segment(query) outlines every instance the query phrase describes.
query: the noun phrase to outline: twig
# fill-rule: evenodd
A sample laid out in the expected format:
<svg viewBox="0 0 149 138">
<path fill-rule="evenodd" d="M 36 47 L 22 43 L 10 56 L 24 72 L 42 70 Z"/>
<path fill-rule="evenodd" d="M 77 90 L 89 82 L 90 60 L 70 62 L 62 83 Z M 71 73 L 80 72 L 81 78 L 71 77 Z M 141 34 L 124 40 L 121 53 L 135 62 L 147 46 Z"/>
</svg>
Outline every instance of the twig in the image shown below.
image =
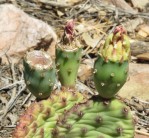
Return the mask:
<svg viewBox="0 0 149 138">
<path fill-rule="evenodd" d="M 25 81 L 22 80 L 21 81 L 17 81 L 12 84 L 10 84 L 1 88 L 0 87 L 0 91 L 5 89 L 9 89 L 17 85 L 17 84 L 21 84 Z"/>
<path fill-rule="evenodd" d="M 149 133 L 144 132 L 139 130 L 135 130 L 135 132 L 143 135 L 149 136 Z"/>
<path fill-rule="evenodd" d="M 40 0 L 37 2 L 40 2 L 44 4 L 52 6 L 65 8 L 73 6 L 70 4 L 66 4 L 58 2 L 46 0 Z"/>
<path fill-rule="evenodd" d="M 20 108 L 25 104 L 32 94 L 30 93 L 29 93 L 21 105 Z"/>
<path fill-rule="evenodd" d="M 91 91 L 89 87 L 77 80 L 77 82 L 78 86 L 77 86 L 80 91 L 82 90 L 85 91 L 85 90 L 90 93 L 90 94 L 95 95 L 95 93 Z"/>
<path fill-rule="evenodd" d="M 15 128 L 17 126 L 15 125 L 11 125 L 7 126 L 4 126 L 4 128 Z"/>
<path fill-rule="evenodd" d="M 107 11 L 108 9 L 110 13 L 110 10 L 112 12 L 116 12 L 116 8 L 117 9 L 118 15 L 121 16 L 125 15 L 130 16 L 138 16 L 144 18 L 149 19 L 149 14 L 147 13 L 142 13 L 126 10 L 110 5 L 104 4 L 101 2 L 99 3 L 93 2 L 91 3 L 96 3 L 96 7 L 99 8 L 101 8 L 105 10 L 106 9 Z"/>
<path fill-rule="evenodd" d="M 87 0 L 80 9 L 79 11 L 69 17 L 70 19 L 77 16 L 79 13 L 83 12 L 86 5 L 88 4 L 90 0 Z M 91 6 L 91 4 L 89 8 L 88 6 L 88 10 Z M 85 10 L 87 10 L 86 8 Z"/>
<path fill-rule="evenodd" d="M 14 101 L 16 94 L 16 88 L 15 86 L 12 90 L 12 92 L 11 97 L 9 101 L 6 105 L 5 109 L 2 116 L 1 115 L 0 121 L 2 121 L 2 120 L 6 115 L 9 111 L 9 110 L 12 105 L 12 104 Z M 11 61 L 10 57 L 6 54 L 5 54 L 9 64 L 10 64 L 11 71 L 12 75 L 13 82 L 14 84 L 17 80 L 16 81 L 15 70 L 13 61 Z"/>
<path fill-rule="evenodd" d="M 144 104 L 148 104 L 149 106 L 149 102 L 141 100 L 135 97 L 132 97 L 132 98 L 135 102 L 140 103 L 140 102 Z"/>
<path fill-rule="evenodd" d="M 18 98 L 19 96 L 22 92 L 23 91 L 25 90 L 26 86 L 27 85 L 23 85 L 23 87 L 21 88 L 16 96 L 17 97 L 14 97 L 12 102 L 11 103 L 11 104 L 8 108 L 8 113 L 13 107 L 15 102 Z"/>
</svg>

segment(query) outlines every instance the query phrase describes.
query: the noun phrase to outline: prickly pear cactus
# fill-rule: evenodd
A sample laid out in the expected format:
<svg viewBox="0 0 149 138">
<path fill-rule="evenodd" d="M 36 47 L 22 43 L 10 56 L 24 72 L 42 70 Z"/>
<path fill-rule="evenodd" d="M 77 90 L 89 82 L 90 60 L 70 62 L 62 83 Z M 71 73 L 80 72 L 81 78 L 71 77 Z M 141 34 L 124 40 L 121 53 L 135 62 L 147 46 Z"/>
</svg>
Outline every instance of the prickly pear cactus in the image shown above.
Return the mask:
<svg viewBox="0 0 149 138">
<path fill-rule="evenodd" d="M 35 95 L 37 98 L 42 99 L 49 97 L 50 94 L 53 89 L 54 83 L 55 85 L 56 76 L 55 69 L 53 67 L 52 61 L 49 55 L 42 51 L 40 51 L 34 50 L 36 51 L 29 52 L 27 53 L 25 58 L 24 59 L 24 77 L 27 87 L 33 95 Z"/>
<path fill-rule="evenodd" d="M 56 126 L 56 122 L 61 114 L 66 110 L 69 110 L 73 105 L 79 103 L 77 102 L 85 101 L 85 96 L 79 93 L 67 92 L 53 92 L 50 97 L 49 99 L 41 101 L 40 102 L 31 104 L 31 105 L 27 110 L 25 114 L 21 116 L 18 124 L 13 134 L 13 138 L 51 138 L 52 136 L 52 129 Z"/>
<path fill-rule="evenodd" d="M 80 64 L 81 56 L 82 49 L 79 43 L 76 39 L 74 39 L 75 32 L 74 31 L 74 22 L 75 21 L 71 20 L 69 21 L 68 21 L 65 27 L 64 32 L 65 30 L 64 35 L 61 43 L 57 45 L 56 52 L 56 65 L 58 73 L 58 77 L 62 85 L 62 86 L 69 87 L 74 87 L 77 76 L 78 69 Z"/>
<path fill-rule="evenodd" d="M 78 70 L 80 63 L 81 54 L 82 50 L 81 48 L 71 51 L 72 50 L 63 50 L 59 48 L 57 48 L 56 51 L 56 67 L 57 65 L 59 79 L 62 85 L 68 87 L 66 86 L 71 87 L 73 87 L 75 84 L 76 79 Z"/>
<path fill-rule="evenodd" d="M 56 127 L 52 130 L 53 137 L 51 138 L 133 138 L 134 136 L 134 122 L 129 110 L 125 105 L 118 100 L 114 99 L 108 100 L 99 99 L 99 97 L 88 101 L 86 103 L 75 105 L 71 110 L 65 111 L 65 113 L 58 119 Z"/>
<path fill-rule="evenodd" d="M 127 79 L 128 75 L 129 62 L 130 54 L 130 44 L 129 39 L 126 34 L 126 32 L 123 27 L 119 26 L 117 27 L 116 27 L 113 33 L 108 36 L 106 40 L 104 45 L 100 48 L 99 54 L 97 60 L 95 61 L 94 68 L 94 78 L 95 86 L 97 90 L 99 93 L 99 95 L 105 98 L 110 98 L 114 96 L 120 89 L 125 83 Z"/>
</svg>

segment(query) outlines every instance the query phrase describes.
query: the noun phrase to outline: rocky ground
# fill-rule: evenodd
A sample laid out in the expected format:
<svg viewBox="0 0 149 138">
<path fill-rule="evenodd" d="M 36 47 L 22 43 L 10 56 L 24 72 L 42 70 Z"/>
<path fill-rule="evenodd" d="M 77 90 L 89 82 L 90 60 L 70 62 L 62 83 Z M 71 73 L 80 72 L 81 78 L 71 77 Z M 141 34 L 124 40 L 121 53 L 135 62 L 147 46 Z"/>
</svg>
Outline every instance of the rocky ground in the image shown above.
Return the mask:
<svg viewBox="0 0 149 138">
<path fill-rule="evenodd" d="M 81 35 L 80 40 L 84 47 L 83 57 L 79 71 L 78 76 L 77 86 L 80 91 L 87 91 L 91 94 L 96 93 L 92 79 L 92 68 L 99 46 L 103 44 L 105 36 L 110 33 L 116 25 L 122 24 L 127 30 L 131 43 L 131 51 L 130 75 L 129 79 L 120 91 L 118 95 L 130 108 L 138 123 L 136 125 L 136 133 L 135 138 L 145 138 L 149 137 L 149 86 L 148 88 L 149 80 L 149 41 L 149 4 L 148 0 L 142 0 L 141 2 L 137 0 L 131 0 L 127 1 L 121 0 L 68 0 L 63 1 L 61 0 L 56 1 L 42 0 L 0 0 L 0 7 L 0 62 L 0 138 L 9 138 L 16 125 L 19 115 L 33 102 L 37 100 L 26 88 L 23 77 L 22 68 L 22 58 L 27 51 L 33 49 L 44 49 L 54 58 L 55 44 L 59 41 L 64 24 L 68 19 L 75 18 L 77 25 L 77 32 Z"/>
</svg>

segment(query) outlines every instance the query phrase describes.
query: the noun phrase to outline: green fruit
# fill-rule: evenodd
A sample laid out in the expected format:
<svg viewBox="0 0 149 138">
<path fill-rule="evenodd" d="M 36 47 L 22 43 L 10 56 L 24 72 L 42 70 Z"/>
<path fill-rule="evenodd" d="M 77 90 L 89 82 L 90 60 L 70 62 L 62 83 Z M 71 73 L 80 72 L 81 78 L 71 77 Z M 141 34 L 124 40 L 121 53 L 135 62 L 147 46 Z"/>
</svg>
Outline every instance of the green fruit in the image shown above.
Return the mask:
<svg viewBox="0 0 149 138">
<path fill-rule="evenodd" d="M 125 83 L 127 79 L 128 75 L 129 62 L 130 54 L 130 43 L 128 38 L 123 28 L 119 27 L 117 27 L 112 34 L 109 35 L 105 42 L 104 46 L 100 47 L 100 49 L 98 57 L 94 65 L 94 78 L 95 86 L 97 90 L 99 93 L 99 95 L 105 98 L 112 98 L 120 89 Z"/>
<path fill-rule="evenodd" d="M 49 97 L 50 94 L 53 89 L 53 87 L 55 83 L 56 79 L 56 75 L 55 70 L 53 67 L 52 61 L 49 55 L 42 51 L 40 51 L 34 50 L 36 51 L 29 52 L 24 59 L 23 64 L 24 62 L 24 77 L 27 87 L 33 95 L 40 99 L 43 99 Z"/>
<path fill-rule="evenodd" d="M 75 105 L 74 107 L 67 111 L 61 116 L 59 118 L 57 122 L 57 126 L 52 130 L 53 137 L 51 138 L 133 138 L 134 136 L 134 121 L 128 107 L 125 106 L 125 104 L 116 99 L 106 100 L 94 98 L 93 99 L 86 102 L 87 103 L 79 104 Z"/>
<path fill-rule="evenodd" d="M 56 126 L 56 122 L 59 117 L 65 110 L 69 110 L 73 105 L 77 104 L 77 103 L 85 100 L 85 96 L 77 92 L 76 93 L 68 92 L 53 92 L 50 97 L 49 99 L 34 103 L 28 108 L 25 114 L 21 116 L 18 124 L 13 134 L 13 138 L 51 138 L 52 136 L 52 129 Z"/>
<path fill-rule="evenodd" d="M 73 87 L 75 86 L 78 70 L 80 63 L 82 48 L 77 48 L 70 50 L 64 49 L 60 47 L 57 47 L 56 50 L 56 64 L 58 71 L 58 76 L 60 81 L 62 85 L 62 86 L 69 87 Z"/>
<path fill-rule="evenodd" d="M 128 61 L 124 61 L 122 64 L 118 62 L 115 62 L 109 61 L 107 64 L 104 60 L 104 59 L 99 56 L 97 60 L 95 61 L 94 70 L 95 68 L 94 77 L 95 86 L 98 91 L 100 95 L 101 96 L 105 98 L 110 98 L 114 96 L 121 88 L 125 83 L 127 79 L 128 73 Z"/>
</svg>

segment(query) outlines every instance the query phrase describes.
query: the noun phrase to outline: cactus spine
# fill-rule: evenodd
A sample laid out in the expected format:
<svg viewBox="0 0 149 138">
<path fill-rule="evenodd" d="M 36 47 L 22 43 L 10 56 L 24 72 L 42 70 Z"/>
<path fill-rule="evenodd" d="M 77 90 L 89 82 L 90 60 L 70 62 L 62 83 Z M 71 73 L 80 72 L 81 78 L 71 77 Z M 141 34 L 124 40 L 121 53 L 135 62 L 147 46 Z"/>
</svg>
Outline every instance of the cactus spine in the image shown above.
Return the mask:
<svg viewBox="0 0 149 138">
<path fill-rule="evenodd" d="M 104 46 L 101 47 L 99 53 L 97 60 L 95 61 L 94 68 L 94 78 L 95 86 L 97 90 L 99 93 L 99 95 L 105 98 L 112 98 L 120 89 L 125 83 L 127 79 L 128 73 L 129 62 L 130 52 L 130 44 L 129 39 L 126 34 L 126 32 L 123 27 L 119 26 L 117 27 L 116 27 L 113 33 L 108 36 L 105 42 Z"/>
<path fill-rule="evenodd" d="M 25 57 L 23 62 L 24 64 L 24 77 L 27 87 L 33 95 L 40 99 L 43 99 L 49 97 L 50 94 L 53 89 L 53 87 L 55 83 L 56 78 L 55 69 L 53 67 L 52 61 L 49 55 L 42 51 L 40 51 L 34 50 L 36 51 L 28 52 Z"/>
<path fill-rule="evenodd" d="M 62 85 L 62 86 L 69 87 L 74 87 L 77 76 L 78 69 L 80 64 L 81 56 L 82 49 L 78 41 L 76 40 L 74 40 L 75 31 L 74 28 L 74 22 L 75 21 L 72 20 L 68 21 L 65 27 L 65 30 L 63 38 L 61 43 L 57 45 L 56 52 L 56 64 L 58 72 L 58 76 L 60 81 Z"/>
</svg>

